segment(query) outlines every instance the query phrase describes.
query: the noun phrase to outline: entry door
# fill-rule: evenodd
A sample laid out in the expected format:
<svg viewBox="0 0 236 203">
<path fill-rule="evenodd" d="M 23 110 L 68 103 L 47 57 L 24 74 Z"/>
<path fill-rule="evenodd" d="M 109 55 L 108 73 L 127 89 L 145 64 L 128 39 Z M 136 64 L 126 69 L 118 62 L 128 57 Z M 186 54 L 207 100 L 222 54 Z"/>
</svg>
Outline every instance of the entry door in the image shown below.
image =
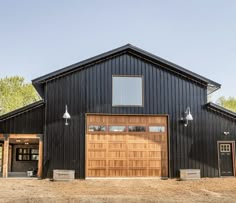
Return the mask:
<svg viewBox="0 0 236 203">
<path fill-rule="evenodd" d="M 232 176 L 234 175 L 233 170 L 233 156 L 232 143 L 220 143 L 219 146 L 219 150 L 220 172 L 220 176 Z"/>
</svg>

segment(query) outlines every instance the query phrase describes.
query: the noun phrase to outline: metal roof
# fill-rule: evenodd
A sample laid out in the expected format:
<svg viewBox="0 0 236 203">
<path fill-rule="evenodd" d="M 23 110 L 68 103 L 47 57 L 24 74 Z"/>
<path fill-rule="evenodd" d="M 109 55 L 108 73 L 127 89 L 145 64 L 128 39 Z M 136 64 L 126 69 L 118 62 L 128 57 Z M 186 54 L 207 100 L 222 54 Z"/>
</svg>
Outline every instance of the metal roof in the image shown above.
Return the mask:
<svg viewBox="0 0 236 203">
<path fill-rule="evenodd" d="M 0 116 L 0 122 L 7 119 L 11 118 L 24 113 L 30 110 L 40 107 L 40 106 L 44 105 L 44 101 L 42 100 L 38 101 L 33 103 L 20 108 L 7 113 Z"/>
<path fill-rule="evenodd" d="M 227 116 L 236 120 L 236 112 L 231 111 L 223 107 L 211 102 L 207 103 L 206 106 L 207 108 L 225 115 L 226 116 Z"/>
<path fill-rule="evenodd" d="M 60 77 L 64 75 L 80 69 L 87 65 L 100 61 L 112 56 L 124 53 L 129 53 L 134 54 L 153 63 L 154 63 L 165 66 L 161 66 L 173 72 L 178 73 L 194 80 L 197 80 L 202 82 L 206 84 L 207 86 L 208 94 L 209 94 L 215 91 L 221 87 L 222 86 L 218 83 L 204 77 L 184 68 L 180 66 L 148 52 L 132 45 L 128 44 L 123 46 L 104 53 L 88 59 L 82 61 L 63 68 L 32 80 L 32 82 L 35 87 L 42 97 L 42 94 L 43 90 L 42 86 L 46 81 L 51 80 L 55 78 Z"/>
</svg>

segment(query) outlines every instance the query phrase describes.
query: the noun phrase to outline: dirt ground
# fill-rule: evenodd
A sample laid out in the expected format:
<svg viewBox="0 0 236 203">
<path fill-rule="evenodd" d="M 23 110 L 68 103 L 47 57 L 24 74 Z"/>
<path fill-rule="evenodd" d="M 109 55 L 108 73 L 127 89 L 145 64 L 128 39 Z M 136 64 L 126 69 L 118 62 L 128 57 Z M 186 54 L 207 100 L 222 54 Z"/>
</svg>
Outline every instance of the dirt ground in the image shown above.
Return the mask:
<svg viewBox="0 0 236 203">
<path fill-rule="evenodd" d="M 29 203 L 36 202 L 50 203 L 55 202 L 59 203 L 72 202 L 79 202 L 86 203 L 91 202 L 95 203 L 108 202 L 122 203 L 153 202 L 210 202 L 214 203 L 219 202 L 236 202 L 236 178 L 209 178 L 193 181 L 179 181 L 175 179 L 164 180 L 154 179 L 118 179 L 108 180 L 104 179 L 96 180 L 77 180 L 70 182 L 53 182 L 46 179 L 42 180 L 30 179 L 32 180 L 8 179 L 0 179 L 0 202 L 18 202 L 16 203 L 27 202 Z"/>
</svg>

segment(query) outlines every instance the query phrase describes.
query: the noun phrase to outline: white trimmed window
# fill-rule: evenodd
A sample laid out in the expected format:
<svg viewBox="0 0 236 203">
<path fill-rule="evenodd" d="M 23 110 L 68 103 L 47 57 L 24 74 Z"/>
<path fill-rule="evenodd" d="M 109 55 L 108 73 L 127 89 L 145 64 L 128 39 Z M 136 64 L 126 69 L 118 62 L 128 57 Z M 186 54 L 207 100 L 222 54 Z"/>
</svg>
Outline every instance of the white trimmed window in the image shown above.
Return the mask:
<svg viewBox="0 0 236 203">
<path fill-rule="evenodd" d="M 113 76 L 112 79 L 112 86 L 113 84 L 112 93 L 112 105 L 115 106 L 143 106 L 143 80 L 142 76 Z"/>
</svg>

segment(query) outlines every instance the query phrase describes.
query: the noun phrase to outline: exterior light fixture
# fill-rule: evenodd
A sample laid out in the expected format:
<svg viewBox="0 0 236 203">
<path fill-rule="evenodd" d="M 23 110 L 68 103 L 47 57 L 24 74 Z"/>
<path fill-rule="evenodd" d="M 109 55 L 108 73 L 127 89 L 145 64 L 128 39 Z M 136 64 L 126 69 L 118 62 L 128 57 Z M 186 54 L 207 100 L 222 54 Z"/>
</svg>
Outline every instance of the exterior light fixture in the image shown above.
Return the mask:
<svg viewBox="0 0 236 203">
<path fill-rule="evenodd" d="M 65 105 L 65 112 L 63 116 L 63 117 L 65 120 L 65 124 L 66 126 L 69 125 L 68 120 L 69 119 L 71 118 L 70 114 L 68 112 L 67 105 Z"/>
<path fill-rule="evenodd" d="M 182 116 L 181 120 L 184 121 L 184 126 L 187 127 L 188 125 L 188 121 L 192 121 L 193 119 L 193 117 L 190 111 L 190 107 L 187 107 L 186 111 L 183 113 L 185 113 L 185 117 L 183 118 Z"/>
<path fill-rule="evenodd" d="M 225 136 L 226 134 L 226 136 L 230 134 L 230 132 L 226 131 L 222 133 L 224 133 Z"/>
</svg>

